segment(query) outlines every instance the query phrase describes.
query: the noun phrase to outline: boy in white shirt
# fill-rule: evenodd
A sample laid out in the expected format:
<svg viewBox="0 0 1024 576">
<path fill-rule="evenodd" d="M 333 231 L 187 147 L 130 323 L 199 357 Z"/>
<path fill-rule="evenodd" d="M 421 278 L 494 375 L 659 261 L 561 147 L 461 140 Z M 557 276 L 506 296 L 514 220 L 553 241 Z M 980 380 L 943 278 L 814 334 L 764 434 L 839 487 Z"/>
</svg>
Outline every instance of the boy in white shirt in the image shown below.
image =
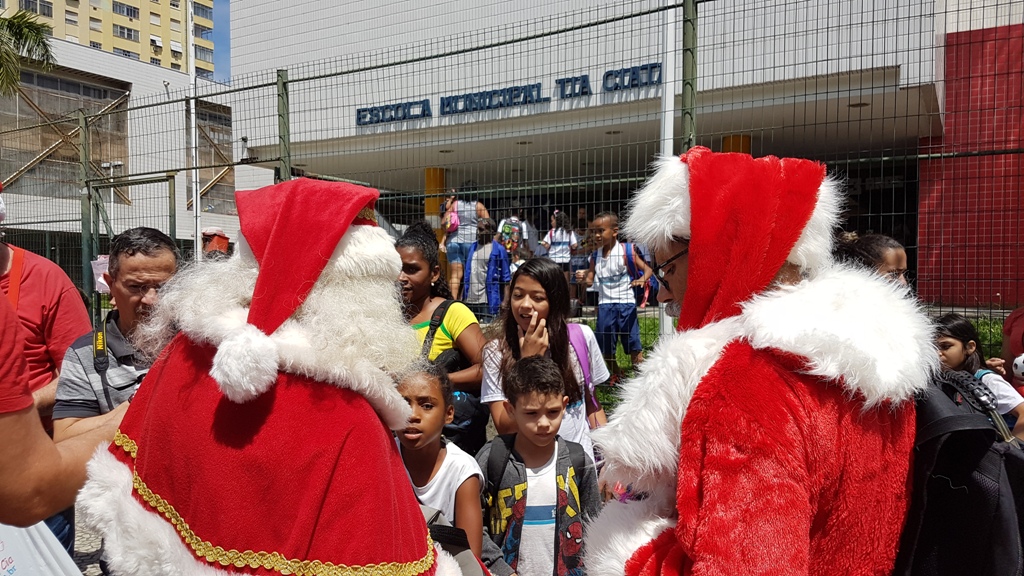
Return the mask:
<svg viewBox="0 0 1024 576">
<path fill-rule="evenodd" d="M 589 269 L 576 271 L 577 282 L 588 286 L 596 281 L 598 296 L 598 310 L 595 334 L 606 361 L 612 368 L 616 378 L 623 373 L 616 360 L 616 344 L 621 341 L 625 352 L 629 355 L 634 367 L 643 361 L 642 344 L 640 339 L 634 287 L 642 287 L 650 278 L 652 271 L 630 243 L 623 244 L 616 241 L 619 232 L 617 215 L 611 211 L 597 214 L 592 224 L 595 240 L 599 247 L 590 258 Z M 631 269 L 643 274 L 640 278 L 634 279 L 631 274 Z"/>
</svg>

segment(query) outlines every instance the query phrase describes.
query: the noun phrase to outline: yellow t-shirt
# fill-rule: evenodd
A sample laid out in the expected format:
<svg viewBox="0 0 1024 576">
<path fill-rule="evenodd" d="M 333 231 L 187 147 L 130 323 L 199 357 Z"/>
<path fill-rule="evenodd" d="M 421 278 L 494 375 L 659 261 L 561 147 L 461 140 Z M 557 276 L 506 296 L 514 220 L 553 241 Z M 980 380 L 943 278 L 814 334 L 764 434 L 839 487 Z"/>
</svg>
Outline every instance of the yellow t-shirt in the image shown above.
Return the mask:
<svg viewBox="0 0 1024 576">
<path fill-rule="evenodd" d="M 434 338 L 428 357 L 432 361 L 444 351 L 455 347 L 455 343 L 462 331 L 471 325 L 479 323 L 474 314 L 462 302 L 454 302 L 449 307 L 440 325 L 435 333 Z M 427 321 L 412 325 L 418 336 L 421 345 L 426 337 L 430 322 Z"/>
</svg>

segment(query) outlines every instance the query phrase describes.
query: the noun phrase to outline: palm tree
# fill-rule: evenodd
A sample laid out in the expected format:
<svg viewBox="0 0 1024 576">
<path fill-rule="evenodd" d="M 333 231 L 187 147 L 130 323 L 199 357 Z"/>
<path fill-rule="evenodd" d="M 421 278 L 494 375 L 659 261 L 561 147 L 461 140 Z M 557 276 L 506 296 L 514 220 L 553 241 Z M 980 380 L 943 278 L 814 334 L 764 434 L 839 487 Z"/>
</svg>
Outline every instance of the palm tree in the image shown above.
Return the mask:
<svg viewBox="0 0 1024 576">
<path fill-rule="evenodd" d="M 51 26 L 38 21 L 36 15 L 30 12 L 19 10 L 9 17 L 0 17 L 0 96 L 11 96 L 15 94 L 20 82 L 20 75 L 23 57 L 44 69 L 51 69 L 56 63 L 50 44 Z"/>
</svg>

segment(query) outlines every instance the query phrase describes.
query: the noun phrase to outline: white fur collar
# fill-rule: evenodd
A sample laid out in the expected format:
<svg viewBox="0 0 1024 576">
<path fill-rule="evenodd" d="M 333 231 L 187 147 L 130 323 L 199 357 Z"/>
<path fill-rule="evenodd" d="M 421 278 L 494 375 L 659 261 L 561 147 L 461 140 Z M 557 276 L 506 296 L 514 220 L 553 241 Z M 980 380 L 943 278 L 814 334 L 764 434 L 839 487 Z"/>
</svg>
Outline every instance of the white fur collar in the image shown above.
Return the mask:
<svg viewBox="0 0 1024 576">
<path fill-rule="evenodd" d="M 883 401 L 905 402 L 926 385 L 931 373 L 939 367 L 933 345 L 932 327 L 909 292 L 866 272 L 834 266 L 797 285 L 767 292 L 745 305 L 742 314 L 698 329 L 662 337 L 640 369 L 638 376 L 621 385 L 621 402 L 606 427 L 594 432 L 594 440 L 606 458 L 604 477 L 608 482 L 632 483 L 635 489 L 652 492 L 665 483 L 675 486 L 681 424 L 694 390 L 730 340 L 744 337 L 757 349 L 773 348 L 808 358 L 811 373 L 832 381 L 841 377 L 846 390 L 861 397 L 867 408 Z"/>
<path fill-rule="evenodd" d="M 314 344 L 300 324 L 291 318 L 268 337 L 247 322 L 247 308 L 227 307 L 214 316 L 178 318 L 182 331 L 195 341 L 219 347 L 211 374 L 217 380 L 225 394 L 234 401 L 243 402 L 258 395 L 275 379 L 278 371 L 305 376 L 321 382 L 352 390 L 365 397 L 390 428 L 396 430 L 405 428 L 409 415 L 409 405 L 398 393 L 392 377 L 367 359 L 348 364 L 339 363 L 322 347 Z"/>
</svg>

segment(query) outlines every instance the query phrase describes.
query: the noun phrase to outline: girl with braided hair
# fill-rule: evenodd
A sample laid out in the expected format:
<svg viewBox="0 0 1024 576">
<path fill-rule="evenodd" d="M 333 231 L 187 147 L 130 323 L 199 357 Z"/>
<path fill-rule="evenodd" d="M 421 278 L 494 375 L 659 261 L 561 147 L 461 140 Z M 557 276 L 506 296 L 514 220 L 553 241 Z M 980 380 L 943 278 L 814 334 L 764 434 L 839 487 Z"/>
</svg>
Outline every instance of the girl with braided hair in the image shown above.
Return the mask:
<svg viewBox="0 0 1024 576">
<path fill-rule="evenodd" d="M 424 354 L 427 360 L 445 365 L 456 392 L 456 414 L 453 423 L 445 427 L 445 436 L 469 454 L 474 454 L 485 441 L 485 427 L 470 426 L 473 415 L 460 410 L 461 400 L 479 398 L 481 382 L 482 349 L 486 341 L 476 317 L 463 303 L 454 301 L 450 290 L 440 271 L 438 243 L 434 230 L 427 221 L 419 221 L 412 224 L 395 244 L 402 261 L 402 270 L 398 279 L 407 320 L 416 332 L 425 349 Z M 440 322 L 431 336 L 430 324 L 435 312 L 443 305 L 447 307 L 442 310 Z M 447 359 L 462 355 L 452 362 Z M 432 339 L 426 344 L 428 336 Z"/>
</svg>

